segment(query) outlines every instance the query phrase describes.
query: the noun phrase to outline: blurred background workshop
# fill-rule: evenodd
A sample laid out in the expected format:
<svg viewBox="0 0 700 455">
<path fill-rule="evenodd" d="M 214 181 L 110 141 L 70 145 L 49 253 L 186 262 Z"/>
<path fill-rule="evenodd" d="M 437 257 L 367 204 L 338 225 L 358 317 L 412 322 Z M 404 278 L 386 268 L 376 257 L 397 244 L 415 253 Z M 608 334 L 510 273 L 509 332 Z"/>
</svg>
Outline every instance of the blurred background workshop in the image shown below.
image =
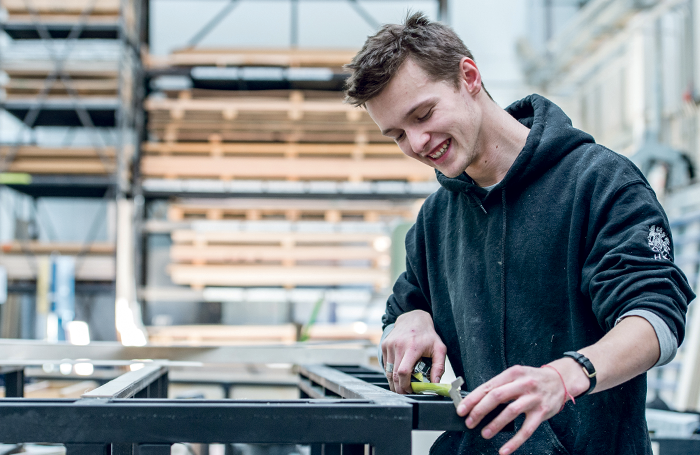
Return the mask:
<svg viewBox="0 0 700 455">
<path fill-rule="evenodd" d="M 426 455 L 433 440 L 455 422 L 434 417 L 454 409 L 450 403 L 393 400 L 376 358 L 385 305 L 396 277 L 405 269 L 404 238 L 425 198 L 439 187 L 432 169 L 404 155 L 392 139 L 383 136 L 365 110 L 343 103 L 344 66 L 383 23 L 400 23 L 411 9 L 452 26 L 473 52 L 489 91 L 501 108 L 533 92 L 550 98 L 600 143 L 632 159 L 645 174 L 667 212 L 673 231 L 676 261 L 698 293 L 700 250 L 700 0 L 0 0 L 0 381 L 0 422 L 11 415 L 17 429 L 0 426 L 0 454 L 141 453 L 186 455 L 402 453 L 400 435 L 407 436 L 413 454 Z M 698 453 L 700 444 L 700 311 L 691 304 L 686 339 L 673 363 L 650 370 L 647 418 L 657 454 Z M 72 432 L 70 422 L 83 422 L 74 405 L 104 401 L 125 407 L 119 425 L 106 413 L 89 417 L 114 431 Z M 127 407 L 141 399 L 154 416 L 172 399 L 171 426 L 143 435 L 134 420 L 145 408 Z M 36 441 L 23 434 L 25 419 L 48 415 L 57 422 L 35 426 Z M 230 429 L 207 419 L 207 405 Z"/>
</svg>

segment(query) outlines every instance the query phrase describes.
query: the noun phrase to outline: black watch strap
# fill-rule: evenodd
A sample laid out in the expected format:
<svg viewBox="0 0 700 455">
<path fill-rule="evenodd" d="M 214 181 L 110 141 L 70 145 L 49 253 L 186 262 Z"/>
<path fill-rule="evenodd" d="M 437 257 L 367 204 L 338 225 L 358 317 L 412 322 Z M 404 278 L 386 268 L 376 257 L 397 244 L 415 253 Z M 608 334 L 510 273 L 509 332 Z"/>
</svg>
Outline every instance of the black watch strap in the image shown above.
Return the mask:
<svg viewBox="0 0 700 455">
<path fill-rule="evenodd" d="M 580 396 L 589 394 L 596 386 L 596 371 L 593 365 L 589 359 L 585 356 L 575 351 L 568 351 L 564 352 L 563 356 L 572 358 L 578 363 L 580 364 L 584 372 L 589 379 L 590 384 L 588 390 Z"/>
</svg>

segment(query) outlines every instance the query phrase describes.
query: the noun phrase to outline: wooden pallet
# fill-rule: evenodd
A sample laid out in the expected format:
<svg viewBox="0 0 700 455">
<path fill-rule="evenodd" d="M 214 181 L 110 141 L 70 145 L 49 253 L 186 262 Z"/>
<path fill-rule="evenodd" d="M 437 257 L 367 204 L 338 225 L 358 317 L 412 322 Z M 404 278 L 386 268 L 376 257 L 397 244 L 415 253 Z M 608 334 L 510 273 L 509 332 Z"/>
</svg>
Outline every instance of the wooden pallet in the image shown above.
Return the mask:
<svg viewBox="0 0 700 455">
<path fill-rule="evenodd" d="M 172 233 L 171 257 L 175 262 L 167 267 L 173 283 L 200 289 L 206 286 L 282 286 L 288 288 L 300 286 L 372 285 L 380 289 L 388 285 L 388 267 L 390 260 L 387 254 L 373 247 L 376 240 L 384 236 L 373 234 L 345 233 L 210 232 L 199 232 L 188 230 L 177 230 Z"/>
<path fill-rule="evenodd" d="M 234 326 L 210 325 L 156 326 L 148 326 L 149 344 L 161 346 L 180 345 L 209 346 L 240 345 L 280 343 L 285 344 L 291 344 L 297 341 L 297 327 L 292 324 L 282 324 L 280 325 L 238 325 Z M 358 332 L 356 327 L 350 324 L 314 324 L 308 332 L 311 341 L 369 340 L 377 345 L 381 337 L 381 329 L 377 327 L 371 327 L 362 333 Z"/>
<path fill-rule="evenodd" d="M 197 219 L 220 220 L 226 219 L 237 220 L 286 220 L 290 221 L 307 220 L 314 220 L 331 222 L 346 221 L 376 221 L 397 219 L 414 220 L 421 201 L 359 200 L 312 200 L 294 199 L 290 200 L 280 199 L 229 199 L 209 200 L 187 199 L 171 203 L 168 209 L 168 220 L 175 221 Z"/>
<path fill-rule="evenodd" d="M 388 266 L 390 259 L 386 251 L 388 247 L 387 237 L 379 234 L 349 233 L 339 232 L 326 233 L 270 232 L 265 233 L 255 232 L 199 232 L 188 230 L 177 230 L 172 233 L 173 245 L 170 252 L 172 260 L 177 263 L 188 263 L 198 265 L 210 264 L 241 263 L 292 266 L 302 264 L 327 263 L 331 265 L 349 261 L 353 262 L 370 263 L 379 268 Z"/>
<path fill-rule="evenodd" d="M 376 262 L 389 256 L 370 247 L 354 247 L 350 248 L 339 246 L 332 247 L 326 246 L 291 246 L 287 247 L 273 246 L 231 246 L 209 245 L 205 246 L 191 245 L 173 245 L 170 250 L 170 258 L 177 263 L 207 264 L 214 263 L 281 263 L 285 266 L 307 262 L 332 262 L 353 261 Z"/>
<path fill-rule="evenodd" d="M 30 14 L 29 5 L 37 14 L 79 15 L 88 8 L 92 6 L 91 14 L 96 15 L 119 15 L 121 0 L 63 0 L 59 1 L 55 0 L 0 0 L 0 5 L 8 11 L 8 14 Z"/>
<path fill-rule="evenodd" d="M 246 97 L 232 96 L 225 98 L 192 98 L 185 96 L 176 99 L 168 98 L 149 97 L 145 102 L 144 107 L 151 113 L 167 113 L 171 119 L 183 119 L 185 114 L 189 112 L 208 112 L 227 120 L 244 120 L 255 121 L 263 119 L 278 120 L 298 120 L 309 116 L 319 122 L 370 122 L 374 124 L 368 114 L 364 110 L 342 102 L 342 100 L 334 98 L 324 99 L 305 99 L 303 93 L 298 91 L 291 91 L 288 98 L 275 98 L 251 95 Z"/>
<path fill-rule="evenodd" d="M 60 80 L 56 81 L 46 94 L 48 97 L 61 96 L 68 96 L 73 91 L 82 97 L 89 97 L 93 96 L 102 97 L 114 97 L 118 96 L 119 90 L 119 81 L 115 78 L 79 78 L 71 79 L 70 89 Z M 37 96 L 44 90 L 45 80 L 43 77 L 12 77 L 3 87 L 8 99 L 15 97 Z"/>
<path fill-rule="evenodd" d="M 84 23 L 88 25 L 108 25 L 116 27 L 123 22 L 127 31 L 133 35 L 136 23 L 134 14 L 135 0 L 128 0 L 122 5 L 122 0 L 33 0 L 29 1 L 23 0 L 0 0 L 0 4 L 7 12 L 6 24 L 33 24 L 37 22 L 47 25 L 58 24 L 62 25 Z M 27 7 L 31 5 L 31 10 Z"/>
<path fill-rule="evenodd" d="M 61 68 L 61 73 L 69 76 L 74 80 L 78 80 L 81 78 L 114 79 L 118 78 L 119 62 L 106 60 L 100 61 L 92 61 L 76 59 L 68 59 L 63 64 Z M 56 65 L 51 59 L 41 60 L 37 59 L 27 60 L 8 59 L 0 59 L 0 68 L 7 73 L 11 80 L 16 79 L 46 78 L 56 69 Z"/>
<path fill-rule="evenodd" d="M 208 141 L 213 134 L 226 142 L 301 142 L 390 143 L 390 139 L 382 136 L 374 123 L 365 111 L 344 103 L 338 98 L 309 98 L 299 91 L 284 92 L 286 96 L 282 98 L 276 90 L 277 96 L 231 96 L 224 98 L 192 98 L 186 91 L 178 99 L 149 97 L 144 104 L 149 113 L 148 130 L 160 141 L 166 142 L 185 141 Z"/>
<path fill-rule="evenodd" d="M 349 63 L 356 54 L 358 50 L 342 49 L 334 50 L 316 49 L 219 49 L 196 48 L 178 50 L 165 57 L 150 55 L 145 56 L 144 65 L 149 68 L 163 68 L 177 66 L 269 66 L 296 67 L 316 67 L 341 68 L 344 64 Z"/>
<path fill-rule="evenodd" d="M 7 156 L 14 153 L 14 157 L 7 170 L 11 172 L 18 172 L 34 174 L 80 174 L 103 175 L 112 174 L 116 168 L 115 151 L 114 147 L 107 147 L 101 150 L 106 161 L 103 161 L 95 148 L 81 147 L 53 147 L 21 146 L 16 148 L 5 146 L 0 148 L 0 156 Z"/>
<path fill-rule="evenodd" d="M 286 245 L 309 244 L 334 244 L 350 243 L 354 244 L 361 243 L 372 244 L 386 235 L 375 233 L 349 232 L 278 232 L 232 231 L 198 231 L 186 229 L 179 229 L 172 232 L 171 237 L 174 243 L 188 243 L 200 245 L 242 244 L 277 245 L 281 247 Z"/>
<path fill-rule="evenodd" d="M 392 143 L 390 139 L 382 136 L 375 126 L 361 125 L 345 125 L 339 122 L 337 128 L 327 124 L 315 125 L 309 122 L 296 124 L 289 122 L 276 124 L 257 122 L 252 122 L 245 125 L 222 121 L 211 121 L 203 120 L 159 122 L 154 118 L 149 124 L 149 131 L 157 140 L 167 142 L 197 142 L 206 141 L 213 134 L 219 134 L 226 142 L 261 142 L 259 141 L 290 143 L 306 142 L 311 143 L 327 143 L 331 142 L 344 143 Z"/>
<path fill-rule="evenodd" d="M 323 144 L 303 143 L 267 143 L 263 142 L 237 143 L 222 142 L 221 135 L 213 134 L 208 138 L 208 142 L 142 142 L 142 155 L 147 156 L 206 156 L 269 157 L 301 158 L 316 157 L 353 158 L 357 159 L 368 158 L 395 158 L 404 156 L 399 147 L 392 143 L 388 144 L 354 144 L 332 143 Z"/>
<path fill-rule="evenodd" d="M 147 326 L 149 344 L 159 346 L 182 345 L 193 345 L 197 346 L 206 345 L 213 346 L 236 345 L 265 344 L 291 344 L 297 341 L 297 327 L 292 324 L 262 326 L 254 325 L 238 325 L 234 326 L 216 325 L 155 326 Z"/>
<path fill-rule="evenodd" d="M 379 289 L 386 288 L 389 284 L 389 275 L 388 271 L 371 268 L 351 267 L 299 266 L 292 267 L 276 266 L 224 265 L 200 265 L 172 264 L 167 267 L 173 283 L 181 285 L 188 285 L 195 289 L 202 289 L 207 286 L 279 286 L 287 288 L 293 288 L 299 286 L 332 286 L 355 285 L 370 285 Z"/>
<path fill-rule="evenodd" d="M 114 243 L 102 242 L 85 245 L 74 243 L 65 243 L 31 241 L 25 242 L 15 240 L 0 245 L 0 251 L 5 254 L 30 253 L 36 255 L 49 255 L 55 253 L 63 255 L 75 255 L 79 254 L 98 255 L 111 255 L 115 253 L 115 247 Z"/>
<path fill-rule="evenodd" d="M 414 181 L 425 181 L 434 179 L 434 170 L 414 160 L 402 156 L 391 159 L 371 158 L 360 160 L 349 158 L 259 158 L 237 157 L 147 157 L 141 158 L 141 173 L 146 177 L 183 178 L 217 178 L 225 180 L 238 179 L 326 180 L 349 181 L 401 180 Z"/>
</svg>

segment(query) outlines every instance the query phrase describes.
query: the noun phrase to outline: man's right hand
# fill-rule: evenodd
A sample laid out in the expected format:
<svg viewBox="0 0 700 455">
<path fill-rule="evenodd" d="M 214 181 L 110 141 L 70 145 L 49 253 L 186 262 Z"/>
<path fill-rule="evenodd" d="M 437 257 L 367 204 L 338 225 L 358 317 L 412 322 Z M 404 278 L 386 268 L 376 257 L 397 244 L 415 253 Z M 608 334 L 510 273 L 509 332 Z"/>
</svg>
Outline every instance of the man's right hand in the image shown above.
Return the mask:
<svg viewBox="0 0 700 455">
<path fill-rule="evenodd" d="M 402 394 L 413 393 L 410 384 L 411 374 L 416 363 L 423 357 L 432 357 L 431 382 L 438 383 L 445 370 L 446 347 L 435 331 L 431 315 L 423 310 L 415 310 L 400 315 L 396 320 L 394 328 L 381 345 L 383 358 L 386 365 L 391 364 L 395 365 L 392 374 L 387 373 L 388 382 L 392 391 Z"/>
</svg>

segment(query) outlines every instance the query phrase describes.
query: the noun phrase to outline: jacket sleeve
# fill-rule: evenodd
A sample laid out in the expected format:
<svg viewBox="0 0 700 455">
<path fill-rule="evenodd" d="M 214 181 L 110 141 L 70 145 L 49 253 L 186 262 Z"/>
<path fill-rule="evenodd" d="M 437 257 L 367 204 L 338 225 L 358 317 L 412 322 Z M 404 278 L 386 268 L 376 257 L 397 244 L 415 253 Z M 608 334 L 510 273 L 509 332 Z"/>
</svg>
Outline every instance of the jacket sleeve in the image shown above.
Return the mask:
<svg viewBox="0 0 700 455">
<path fill-rule="evenodd" d="M 648 310 L 658 316 L 668 325 L 680 346 L 685 334 L 685 320 L 688 303 L 695 297 L 683 272 L 673 263 L 673 247 L 670 228 L 664 212 L 651 189 L 644 180 L 640 179 L 626 183 L 614 191 L 609 186 L 599 194 L 594 193 L 591 199 L 593 205 L 585 238 L 587 255 L 582 271 L 581 291 L 591 299 L 593 311 L 600 325 L 606 332 L 612 329 L 620 316 L 634 310 Z"/>
<path fill-rule="evenodd" d="M 406 271 L 401 274 L 394 285 L 392 294 L 387 301 L 385 314 L 382 318 L 383 330 L 388 325 L 394 323 L 401 314 L 418 309 L 426 311 L 432 314 L 426 271 L 425 241 L 422 227 L 422 210 L 415 225 L 408 232 L 406 236 Z"/>
</svg>

